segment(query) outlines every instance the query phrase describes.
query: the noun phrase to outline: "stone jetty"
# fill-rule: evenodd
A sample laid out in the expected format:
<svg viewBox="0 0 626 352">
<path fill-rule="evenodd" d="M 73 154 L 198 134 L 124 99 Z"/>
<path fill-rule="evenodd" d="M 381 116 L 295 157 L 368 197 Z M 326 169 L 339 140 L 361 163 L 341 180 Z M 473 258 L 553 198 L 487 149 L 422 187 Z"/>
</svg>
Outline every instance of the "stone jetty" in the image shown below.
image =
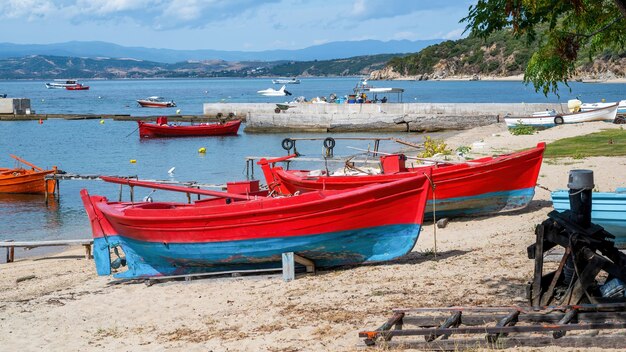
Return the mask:
<svg viewBox="0 0 626 352">
<path fill-rule="evenodd" d="M 278 109 L 276 104 L 268 103 L 204 103 L 203 110 L 205 116 L 216 116 L 246 118 L 246 132 L 280 132 L 303 131 L 335 132 L 350 131 L 431 131 L 468 129 L 500 122 L 505 115 L 518 116 L 529 116 L 534 112 L 554 109 L 560 112 L 567 107 L 557 104 L 527 103 L 382 103 L 360 104 L 334 104 L 298 103 L 289 104 L 286 110 Z"/>
</svg>

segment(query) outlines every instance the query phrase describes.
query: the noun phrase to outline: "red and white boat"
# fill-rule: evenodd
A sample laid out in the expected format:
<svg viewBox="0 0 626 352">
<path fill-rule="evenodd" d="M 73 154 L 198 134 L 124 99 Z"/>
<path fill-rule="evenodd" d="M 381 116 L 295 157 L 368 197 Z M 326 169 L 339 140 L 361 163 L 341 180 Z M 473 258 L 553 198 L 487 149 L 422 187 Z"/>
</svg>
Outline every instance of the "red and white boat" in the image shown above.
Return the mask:
<svg viewBox="0 0 626 352">
<path fill-rule="evenodd" d="M 344 190 L 376 183 L 386 183 L 424 173 L 432 173 L 432 181 L 435 187 L 435 193 L 431 190 L 428 196 L 427 217 L 431 217 L 434 209 L 437 216 L 449 217 L 492 214 L 498 212 L 523 208 L 532 201 L 546 143 L 539 143 L 535 148 L 511 154 L 472 160 L 464 163 L 409 167 L 405 165 L 406 156 L 402 155 L 389 155 L 381 158 L 383 174 L 355 176 L 348 175 L 336 176 L 305 170 L 286 170 L 274 164 L 295 157 L 294 155 L 269 160 L 261 159 L 258 163 L 262 168 L 269 190 L 281 194 L 287 195 L 318 190 Z"/>
<path fill-rule="evenodd" d="M 68 89 L 68 87 L 71 87 L 82 86 L 77 79 L 56 79 L 52 82 L 46 83 L 46 88 L 51 89 Z"/>
<path fill-rule="evenodd" d="M 70 86 L 66 86 L 65 89 L 68 90 L 89 90 L 90 87 L 85 85 L 80 84 L 80 83 L 75 84 L 77 85 Z"/>
<path fill-rule="evenodd" d="M 176 103 L 172 100 L 168 101 L 161 97 L 156 96 L 152 96 L 145 99 L 141 99 L 137 100 L 138 104 L 142 107 L 159 108 L 176 107 Z"/>
</svg>

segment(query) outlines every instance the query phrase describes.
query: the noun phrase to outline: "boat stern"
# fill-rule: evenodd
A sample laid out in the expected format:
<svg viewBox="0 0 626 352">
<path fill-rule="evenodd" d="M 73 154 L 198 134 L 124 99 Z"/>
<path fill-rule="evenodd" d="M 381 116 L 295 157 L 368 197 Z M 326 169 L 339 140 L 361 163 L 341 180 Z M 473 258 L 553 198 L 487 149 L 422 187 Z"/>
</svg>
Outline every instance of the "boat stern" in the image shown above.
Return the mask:
<svg viewBox="0 0 626 352">
<path fill-rule="evenodd" d="M 111 260 L 111 254 L 110 249 L 117 247 L 120 243 L 114 243 L 109 236 L 115 235 L 110 223 L 106 219 L 97 207 L 93 206 L 95 202 L 106 202 L 106 198 L 99 196 L 90 196 L 84 188 L 80 194 L 91 225 L 93 240 L 94 238 L 93 249 L 93 254 L 97 273 L 101 276 L 106 276 L 111 274 L 112 265 Z"/>
</svg>

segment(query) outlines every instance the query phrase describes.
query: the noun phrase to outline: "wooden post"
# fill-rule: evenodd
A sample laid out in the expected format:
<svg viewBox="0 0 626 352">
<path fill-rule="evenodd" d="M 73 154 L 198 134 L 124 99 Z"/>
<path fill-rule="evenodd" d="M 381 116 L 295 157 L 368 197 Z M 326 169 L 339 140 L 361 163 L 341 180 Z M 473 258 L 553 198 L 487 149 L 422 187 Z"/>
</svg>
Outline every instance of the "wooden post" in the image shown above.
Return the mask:
<svg viewBox="0 0 626 352">
<path fill-rule="evenodd" d="M 292 252 L 288 252 L 286 253 L 282 253 L 282 267 L 283 279 L 286 283 L 295 279 L 295 268 L 294 253 Z"/>
<path fill-rule="evenodd" d="M 55 192 L 57 196 L 57 200 L 61 199 L 60 198 L 60 181 L 59 179 L 55 179 Z M 53 195 L 54 197 L 54 192 Z"/>
<path fill-rule="evenodd" d="M 87 259 L 91 259 L 93 258 L 91 252 L 91 244 L 86 244 L 84 245 L 85 249 L 85 258 Z"/>
<path fill-rule="evenodd" d="M 45 183 L 44 188 L 45 188 L 44 193 L 45 197 L 45 201 L 46 207 L 48 204 L 48 196 L 49 198 L 48 191 L 48 184 L 49 180 L 47 179 L 45 179 Z"/>
<path fill-rule="evenodd" d="M 543 251 L 544 233 L 545 229 L 543 225 L 539 225 L 536 229 L 535 259 L 535 263 L 534 278 L 532 286 L 531 303 L 532 306 L 540 306 L 542 289 L 541 285 L 543 272 Z"/>
<path fill-rule="evenodd" d="M 14 247 L 6 247 L 6 262 L 9 263 L 13 262 L 14 260 Z M 13 240 L 9 240 L 6 242 L 13 242 Z"/>
</svg>

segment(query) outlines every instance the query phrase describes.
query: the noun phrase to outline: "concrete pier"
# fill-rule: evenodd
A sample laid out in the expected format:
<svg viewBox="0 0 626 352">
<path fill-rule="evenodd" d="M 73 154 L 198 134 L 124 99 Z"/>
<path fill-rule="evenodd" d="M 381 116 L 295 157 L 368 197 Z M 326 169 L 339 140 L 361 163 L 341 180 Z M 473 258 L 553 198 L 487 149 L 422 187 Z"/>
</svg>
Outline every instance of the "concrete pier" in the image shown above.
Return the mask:
<svg viewBox="0 0 626 352">
<path fill-rule="evenodd" d="M 205 103 L 203 109 L 206 116 L 229 115 L 247 119 L 246 132 L 274 132 L 307 131 L 333 132 L 348 131 L 433 131 L 466 129 L 496 123 L 506 115 L 519 116 L 529 116 L 534 112 L 554 109 L 562 112 L 561 104 L 522 103 L 409 103 L 333 104 L 298 103 L 290 104 L 288 109 L 277 113 L 276 104 L 266 103 Z"/>
</svg>

